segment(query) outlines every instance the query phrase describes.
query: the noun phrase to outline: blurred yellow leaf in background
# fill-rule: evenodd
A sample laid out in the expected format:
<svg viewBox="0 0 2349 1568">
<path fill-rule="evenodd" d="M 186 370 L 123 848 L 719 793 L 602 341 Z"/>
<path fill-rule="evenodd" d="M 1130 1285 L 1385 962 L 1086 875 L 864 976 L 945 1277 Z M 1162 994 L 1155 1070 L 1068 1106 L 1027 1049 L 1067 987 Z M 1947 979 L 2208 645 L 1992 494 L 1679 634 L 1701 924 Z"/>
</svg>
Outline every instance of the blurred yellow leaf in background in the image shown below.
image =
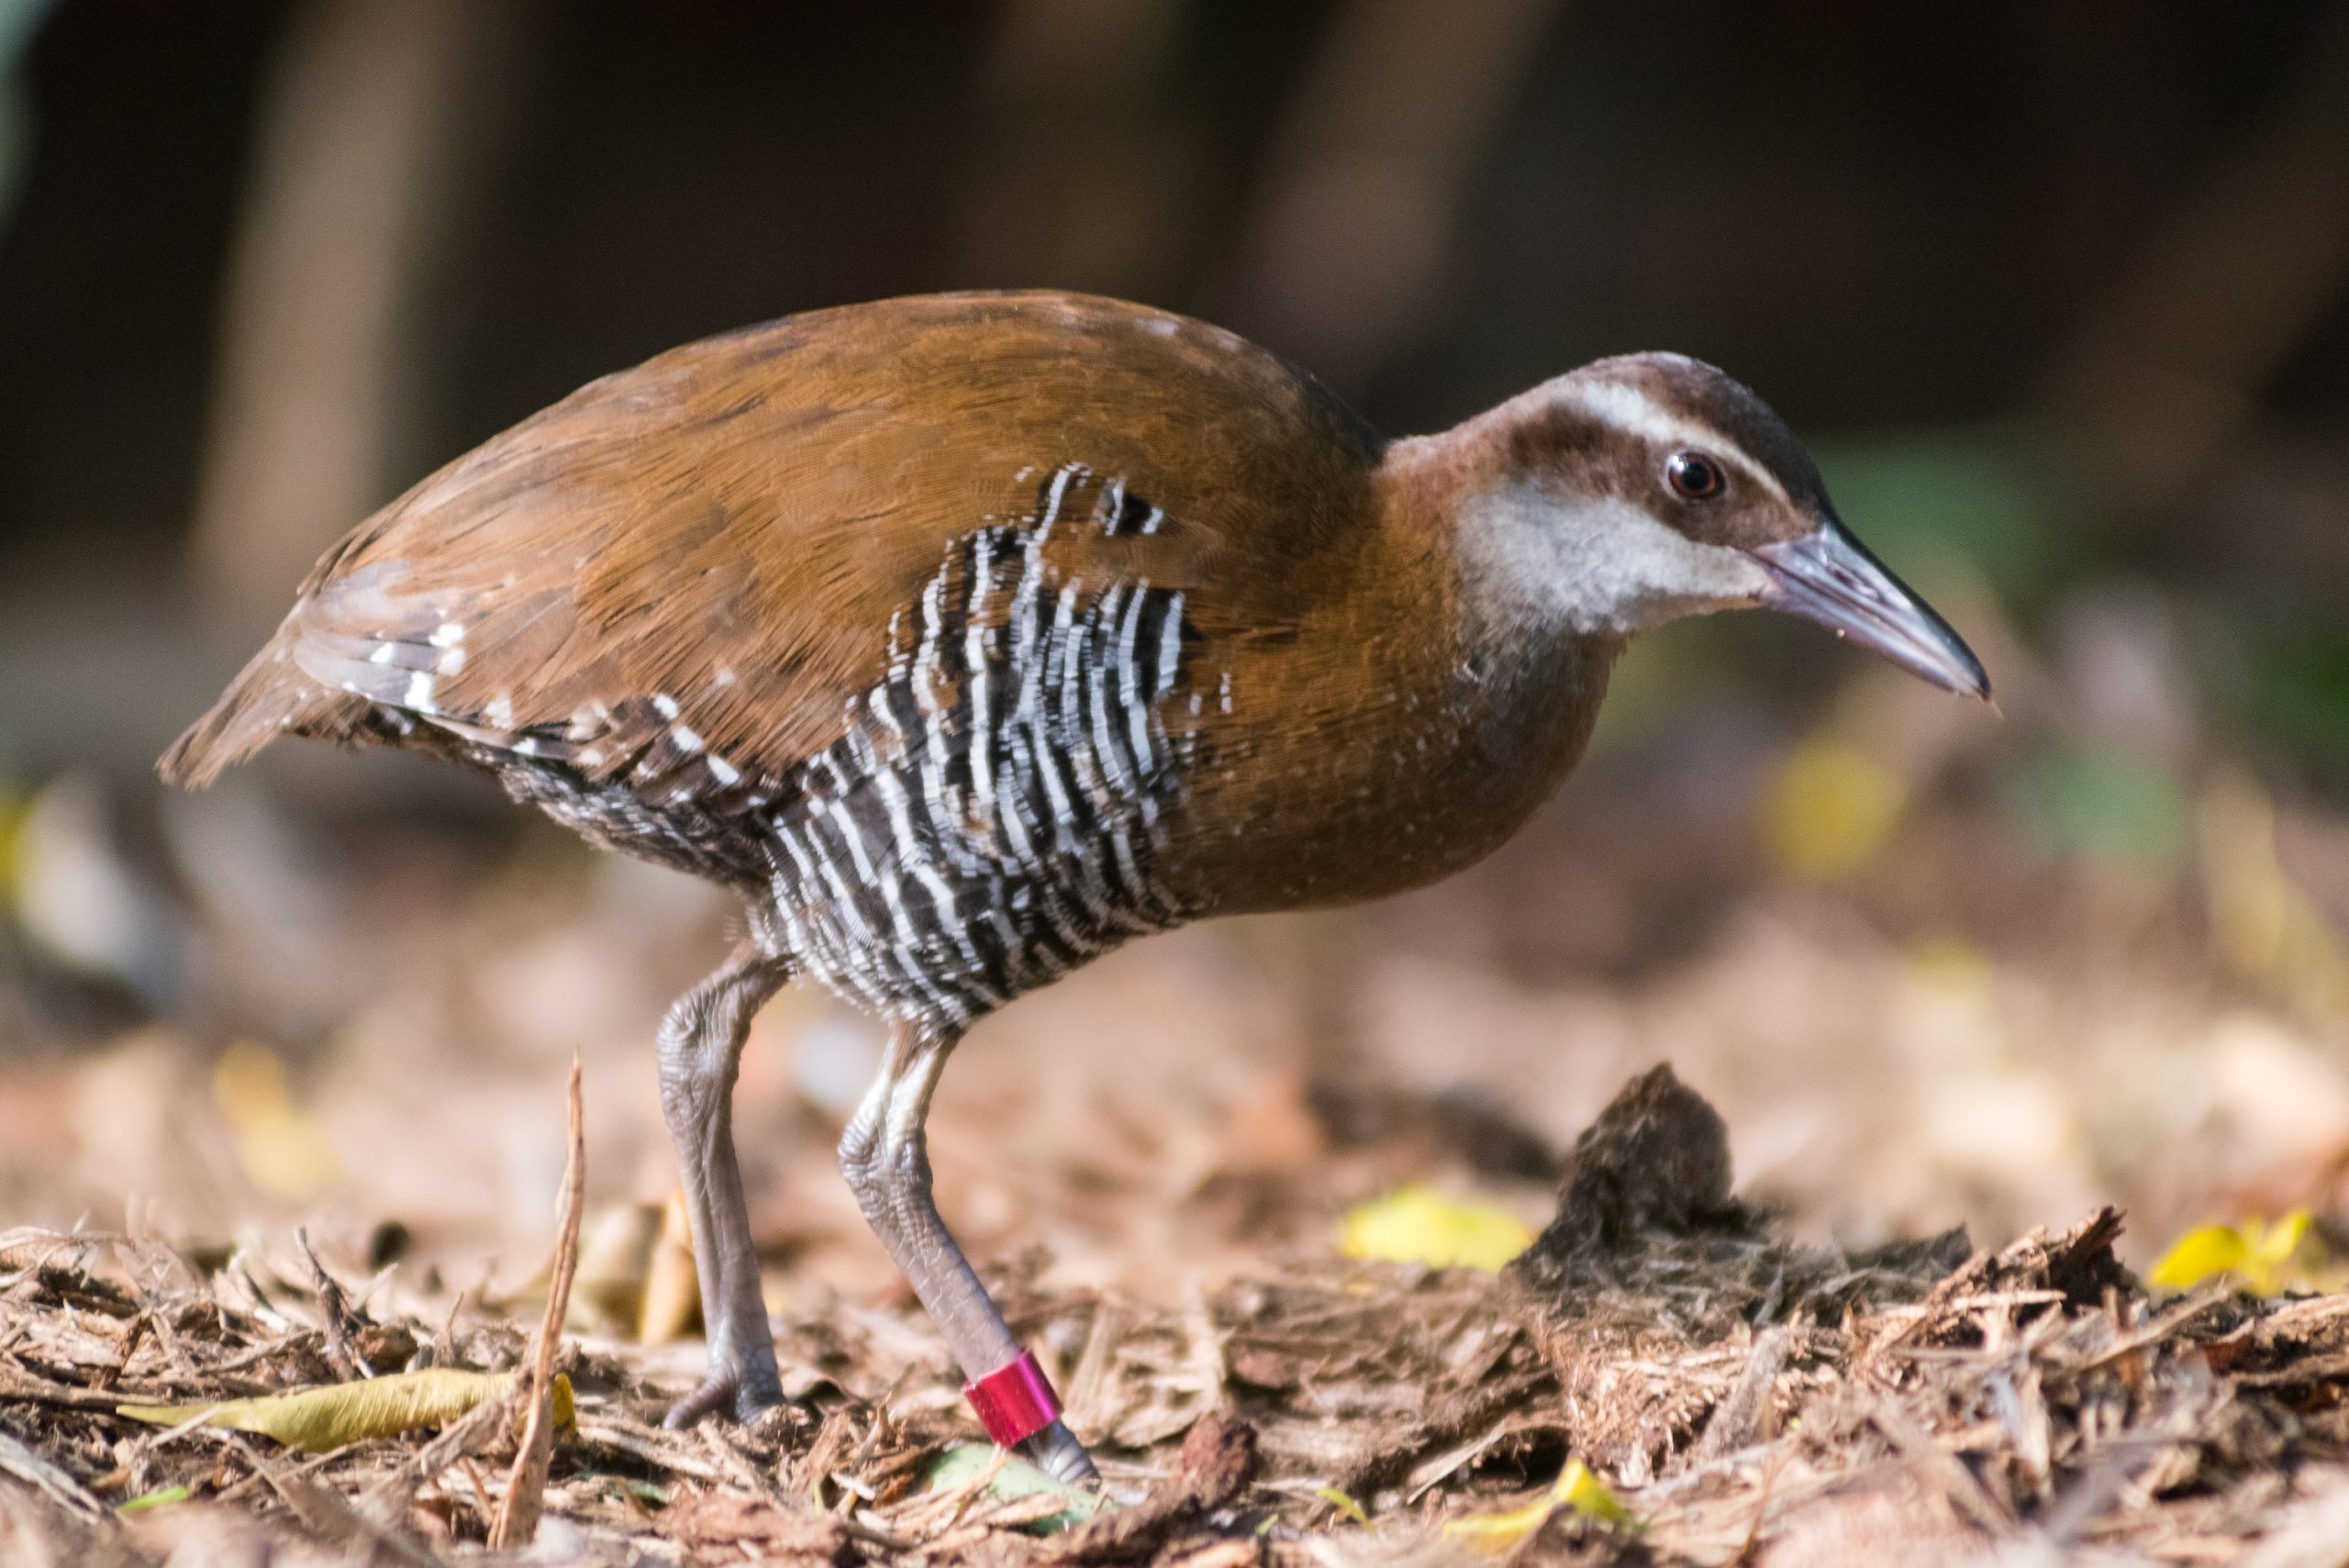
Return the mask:
<svg viewBox="0 0 2349 1568">
<path fill-rule="evenodd" d="M 2277 854 L 2274 807 L 2266 792 L 2248 776 L 2230 773 L 2210 787 L 2199 806 L 2199 837 L 2212 939 L 2220 959 L 2234 972 L 2317 1021 L 2332 1026 L 2349 1020 L 2349 947 L 2321 908 L 2286 873 Z"/>
<path fill-rule="evenodd" d="M 639 1342 L 649 1345 L 666 1344 L 685 1337 L 702 1324 L 701 1306 L 690 1221 L 683 1191 L 674 1189 L 662 1208 L 661 1227 L 651 1251 L 640 1310 L 635 1328 Z"/>
<path fill-rule="evenodd" d="M 586 1222 L 579 1255 L 573 1298 L 574 1310 L 602 1329 L 635 1333 L 640 1319 L 651 1253 L 662 1226 L 662 1206 L 649 1203 L 625 1203 L 607 1207 Z"/>
<path fill-rule="evenodd" d="M 2192 1230 L 2174 1244 L 2146 1276 L 2149 1284 L 2182 1291 L 2221 1275 L 2232 1275 L 2258 1296 L 2272 1296 L 2292 1284 L 2311 1283 L 2310 1260 L 2300 1256 L 2311 1218 L 2307 1210 L 2294 1210 L 2272 1223 L 2249 1218 L 2238 1226 L 2212 1225 Z"/>
<path fill-rule="evenodd" d="M 1809 880 L 1831 880 L 1863 869 L 1886 845 L 1907 807 L 1907 785 L 1892 770 L 1843 741 L 1816 737 L 1800 744 L 1781 762 L 1767 783 L 1761 807 L 1760 827 L 1764 848 L 1772 863 L 1783 873 Z"/>
<path fill-rule="evenodd" d="M 1527 1506 L 1505 1513 L 1466 1516 L 1445 1523 L 1442 1534 L 1481 1551 L 1497 1553 L 1513 1549 L 1542 1528 L 1561 1507 L 1612 1526 L 1634 1526 L 1635 1518 L 1616 1495 L 1577 1459 L 1569 1462 L 1549 1492 Z"/>
<path fill-rule="evenodd" d="M 203 1425 L 268 1436 L 306 1452 L 322 1453 L 367 1440 L 391 1437 L 421 1427 L 447 1426 L 514 1388 L 518 1375 L 437 1368 L 254 1398 L 173 1406 L 123 1405 L 117 1409 L 123 1418 L 171 1427 L 203 1417 Z M 565 1430 L 575 1425 L 575 1403 L 568 1378 L 558 1374 L 551 1385 L 554 1418 Z"/>
<path fill-rule="evenodd" d="M 1958 936 L 1935 936 L 1917 940 L 1901 951 L 1906 976 L 1937 996 L 1973 1006 L 1988 1006 L 1996 998 L 1998 977 L 1996 962 L 1981 946 Z"/>
<path fill-rule="evenodd" d="M 232 1133 L 239 1164 L 256 1186 L 275 1196 L 294 1201 L 307 1198 L 336 1180 L 340 1169 L 324 1129 L 295 1099 L 283 1060 L 269 1048 L 249 1040 L 230 1043 L 216 1062 L 213 1073 L 214 1097 Z"/>
<path fill-rule="evenodd" d="M 1534 1232 L 1514 1215 L 1497 1207 L 1448 1197 L 1423 1185 L 1412 1184 L 1350 1210 L 1344 1218 L 1339 1245 L 1342 1255 L 1356 1259 L 1418 1263 L 1438 1268 L 1465 1267 L 1496 1273 L 1531 1244 Z"/>
<path fill-rule="evenodd" d="M 0 893 L 6 895 L 0 903 L 11 902 L 20 866 L 20 848 L 25 828 L 30 814 L 30 799 L 5 787 L 0 787 Z"/>
</svg>

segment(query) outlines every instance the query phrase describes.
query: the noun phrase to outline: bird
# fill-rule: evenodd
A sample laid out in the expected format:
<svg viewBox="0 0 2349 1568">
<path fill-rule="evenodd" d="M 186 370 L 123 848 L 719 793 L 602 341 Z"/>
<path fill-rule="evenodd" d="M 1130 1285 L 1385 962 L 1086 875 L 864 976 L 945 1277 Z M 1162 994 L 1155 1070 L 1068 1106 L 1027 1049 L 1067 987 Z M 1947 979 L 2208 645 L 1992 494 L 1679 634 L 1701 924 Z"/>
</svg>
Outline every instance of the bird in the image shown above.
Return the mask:
<svg viewBox="0 0 2349 1568">
<path fill-rule="evenodd" d="M 789 980 L 817 981 L 886 1025 L 879 1074 L 844 1127 L 838 1159 L 863 1214 L 942 1336 L 984 1430 L 1064 1481 L 1098 1478 L 1033 1354 L 1020 1346 L 936 1209 L 923 1124 L 941 1067 L 974 1022 L 1132 940 L 1211 917 L 1349 904 L 1435 882 L 1495 851 L 1553 793 L 1586 746 L 1615 660 L 1634 635 L 1685 616 L 1758 605 L 1817 621 L 1941 688 L 1989 700 L 1989 678 L 1965 641 L 1843 527 L 1805 449 L 1762 399 L 1709 363 L 1661 351 L 1598 359 L 1435 435 L 1389 439 L 1307 373 L 1222 328 L 1148 306 L 1059 291 L 925 295 L 810 311 L 691 343 L 589 384 L 421 480 L 326 552 L 270 640 L 160 762 L 167 781 L 199 785 L 284 735 L 424 751 L 473 769 L 596 844 L 702 876 L 741 898 L 747 934 L 665 1017 L 656 1039 L 662 1107 L 680 1164 L 708 1330 L 708 1376 L 666 1419 L 751 1418 L 784 1399 L 732 1139 L 730 1093 L 752 1015 Z"/>
</svg>

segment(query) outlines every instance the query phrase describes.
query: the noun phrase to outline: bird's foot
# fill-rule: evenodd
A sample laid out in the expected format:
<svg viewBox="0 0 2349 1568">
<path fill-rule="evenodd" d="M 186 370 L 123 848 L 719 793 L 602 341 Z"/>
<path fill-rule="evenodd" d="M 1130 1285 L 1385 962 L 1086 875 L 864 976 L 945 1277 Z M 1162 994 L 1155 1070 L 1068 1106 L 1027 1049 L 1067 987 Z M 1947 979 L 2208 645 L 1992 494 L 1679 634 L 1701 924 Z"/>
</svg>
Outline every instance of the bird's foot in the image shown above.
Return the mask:
<svg viewBox="0 0 2349 1568">
<path fill-rule="evenodd" d="M 715 1367 L 699 1386 L 671 1407 L 663 1418 L 663 1426 L 673 1430 L 690 1427 L 706 1415 L 724 1410 L 739 1422 L 748 1424 L 763 1411 L 786 1403 L 775 1368 L 770 1360 L 765 1365 L 745 1368 L 723 1365 Z"/>
<path fill-rule="evenodd" d="M 1018 1443 L 1016 1451 L 1019 1456 L 1063 1483 L 1074 1485 L 1097 1485 L 1100 1476 L 1085 1450 L 1063 1421 L 1056 1419 L 1049 1426 Z"/>
</svg>

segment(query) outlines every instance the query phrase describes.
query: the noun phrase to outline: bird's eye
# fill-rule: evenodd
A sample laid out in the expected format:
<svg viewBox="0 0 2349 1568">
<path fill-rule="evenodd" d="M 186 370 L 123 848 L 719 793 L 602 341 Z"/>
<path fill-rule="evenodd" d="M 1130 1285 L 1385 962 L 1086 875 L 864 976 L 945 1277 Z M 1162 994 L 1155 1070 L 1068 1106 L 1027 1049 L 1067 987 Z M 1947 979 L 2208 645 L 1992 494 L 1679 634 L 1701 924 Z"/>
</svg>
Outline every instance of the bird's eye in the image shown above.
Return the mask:
<svg viewBox="0 0 2349 1568">
<path fill-rule="evenodd" d="M 1665 466 L 1665 478 L 1674 494 L 1685 499 L 1704 500 L 1717 495 L 1725 488 L 1725 478 L 1720 464 L 1709 457 L 1696 451 L 1682 451 L 1671 456 Z"/>
</svg>

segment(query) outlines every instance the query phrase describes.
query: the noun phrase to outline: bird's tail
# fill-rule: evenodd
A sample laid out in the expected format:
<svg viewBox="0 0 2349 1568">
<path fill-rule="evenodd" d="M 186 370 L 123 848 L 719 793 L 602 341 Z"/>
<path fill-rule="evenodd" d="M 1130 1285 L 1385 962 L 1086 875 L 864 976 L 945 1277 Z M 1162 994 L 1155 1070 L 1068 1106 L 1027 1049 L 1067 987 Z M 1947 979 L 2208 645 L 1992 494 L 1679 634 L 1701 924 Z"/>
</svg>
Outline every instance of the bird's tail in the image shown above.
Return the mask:
<svg viewBox="0 0 2349 1568">
<path fill-rule="evenodd" d="M 370 709 L 364 699 L 323 684 L 303 670 L 293 654 L 297 631 L 290 618 L 237 676 L 215 705 L 173 742 L 159 761 L 158 771 L 167 783 L 195 788 L 211 783 L 224 769 L 246 760 L 285 733 L 347 743 L 358 736 Z"/>
</svg>

